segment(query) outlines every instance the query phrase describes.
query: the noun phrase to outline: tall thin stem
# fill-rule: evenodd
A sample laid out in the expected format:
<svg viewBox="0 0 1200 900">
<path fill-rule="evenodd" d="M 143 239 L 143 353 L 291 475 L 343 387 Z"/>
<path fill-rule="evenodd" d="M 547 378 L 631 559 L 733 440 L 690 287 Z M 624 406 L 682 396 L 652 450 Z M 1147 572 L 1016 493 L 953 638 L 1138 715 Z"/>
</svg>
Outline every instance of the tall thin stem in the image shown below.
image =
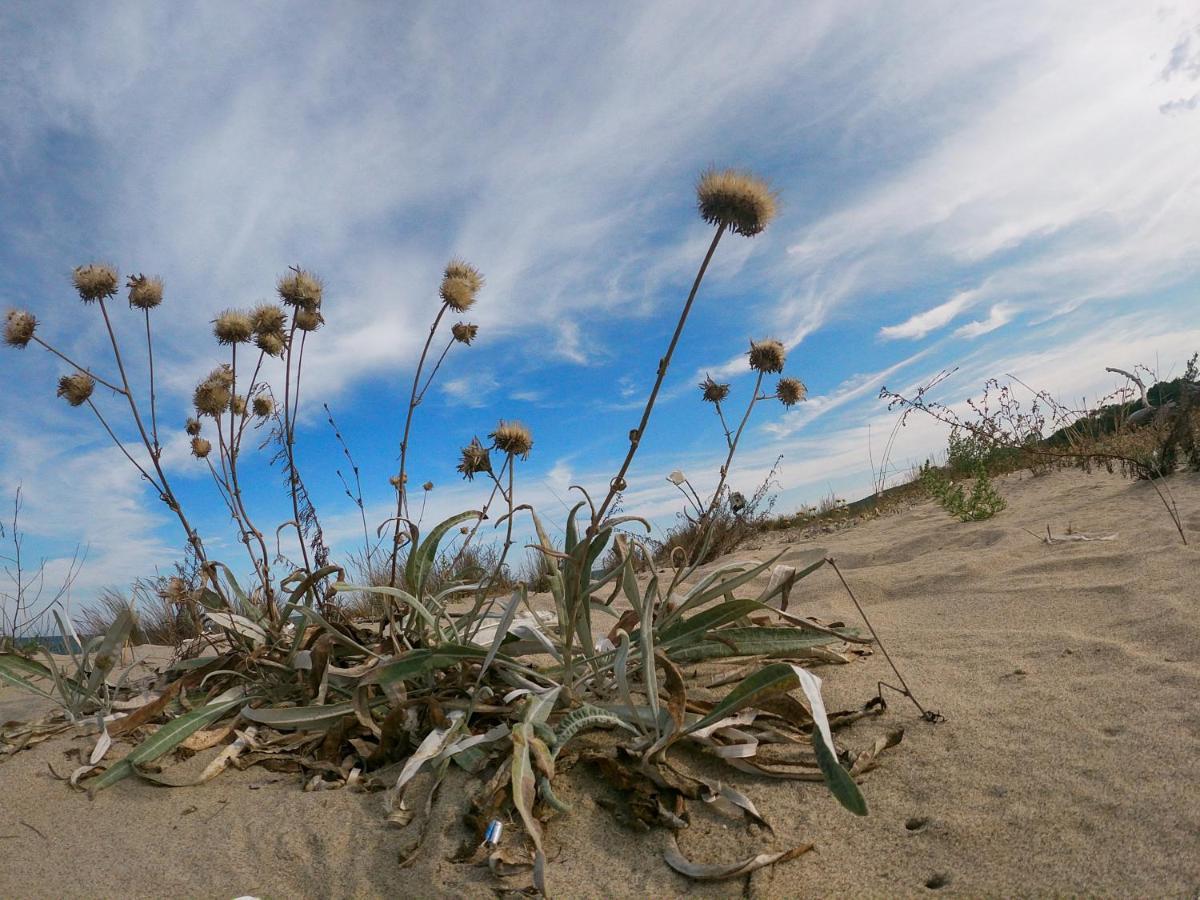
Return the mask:
<svg viewBox="0 0 1200 900">
<path fill-rule="evenodd" d="M 71 359 L 51 345 L 35 335 L 31 339 L 48 351 L 66 362 L 77 370 L 86 374 L 93 378 L 97 383 L 101 384 L 119 394 L 126 393 L 123 389 L 100 377 L 90 370 Z"/>
<path fill-rule="evenodd" d="M 419 402 L 418 393 L 422 371 L 434 336 L 448 305 L 443 303 L 433 321 L 416 369 L 400 446 L 400 464 L 397 488 L 397 504 L 390 564 L 390 586 L 396 586 L 400 528 L 400 523 L 406 508 L 406 480 L 407 454 L 412 422 L 415 409 Z"/>
<path fill-rule="evenodd" d="M 206 566 L 208 561 L 199 535 L 190 525 L 177 500 L 162 469 L 158 455 L 153 452 L 151 442 L 144 427 L 135 399 L 128 382 L 119 347 L 107 310 L 104 300 L 100 298 L 99 304 L 112 347 L 123 389 L 116 389 L 126 397 L 143 443 L 150 455 L 152 464 L 158 476 L 162 499 L 176 515 L 184 529 L 189 542 L 194 549 L 201 564 Z"/>
<path fill-rule="evenodd" d="M 595 534 L 616 495 L 624 488 L 626 475 L 644 435 L 656 400 L 700 285 L 726 227 L 723 222 L 717 229 L 697 274 L 678 321 L 666 353 L 659 363 L 656 380 L 648 399 L 638 426 L 630 434 L 630 445 L 624 461 L 617 474 L 611 481 L 608 494 L 594 512 L 588 533 Z"/>
<path fill-rule="evenodd" d="M 155 377 L 149 309 L 144 310 L 145 317 L 149 380 L 150 412 L 155 456 L 161 455 L 161 450 L 157 430 Z"/>
<path fill-rule="evenodd" d="M 287 343 L 285 368 L 284 403 L 284 446 L 287 459 L 289 486 L 293 509 L 293 514 L 305 570 L 312 571 L 301 521 L 298 491 L 298 475 L 295 464 L 294 449 L 294 417 L 291 402 L 292 352 L 296 330 L 294 315 Z M 301 342 L 301 350 L 298 355 L 296 371 L 296 410 L 298 413 L 298 399 L 300 375 L 302 364 L 303 336 Z"/>
<path fill-rule="evenodd" d="M 709 518 L 718 502 L 727 479 L 728 473 L 740 439 L 756 403 L 764 397 L 759 394 L 763 378 L 763 372 L 759 370 L 751 398 L 737 430 L 729 444 L 729 450 L 725 461 L 720 470 L 720 477 L 717 487 L 701 517 L 701 523 Z"/>
</svg>

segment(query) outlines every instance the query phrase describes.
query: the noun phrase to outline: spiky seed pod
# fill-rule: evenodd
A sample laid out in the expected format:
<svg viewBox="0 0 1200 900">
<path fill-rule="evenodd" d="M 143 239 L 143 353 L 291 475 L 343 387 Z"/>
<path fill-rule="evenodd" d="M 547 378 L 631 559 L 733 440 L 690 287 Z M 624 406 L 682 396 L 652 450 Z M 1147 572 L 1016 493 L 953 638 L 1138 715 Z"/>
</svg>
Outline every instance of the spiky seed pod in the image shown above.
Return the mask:
<svg viewBox="0 0 1200 900">
<path fill-rule="evenodd" d="M 785 407 L 790 407 L 807 399 L 807 389 L 803 382 L 798 379 L 790 377 L 780 378 L 777 385 L 776 396 Z"/>
<path fill-rule="evenodd" d="M 287 347 L 286 339 L 280 334 L 273 332 L 266 332 L 255 335 L 255 343 L 257 347 L 269 356 L 274 357 L 281 357 L 284 353 Z"/>
<path fill-rule="evenodd" d="M 697 197 L 699 213 L 706 222 L 716 225 L 725 225 L 733 232 L 749 237 L 760 233 L 776 215 L 776 195 L 764 181 L 749 173 L 732 169 L 710 169 L 701 175 L 697 185 Z"/>
<path fill-rule="evenodd" d="M 466 526 L 460 526 L 459 530 L 460 534 L 466 535 L 469 534 L 469 528 Z"/>
<path fill-rule="evenodd" d="M 722 402 L 728 397 L 730 390 L 730 385 L 727 383 L 717 383 L 709 375 L 700 385 L 703 401 L 715 404 Z"/>
<path fill-rule="evenodd" d="M 231 409 L 234 414 L 239 416 L 244 414 L 246 410 L 246 398 L 242 395 L 235 395 L 231 401 Z"/>
<path fill-rule="evenodd" d="M 260 418 L 265 418 L 271 415 L 275 409 L 273 399 L 268 394 L 259 394 L 255 396 L 252 406 L 254 414 Z"/>
<path fill-rule="evenodd" d="M 481 444 L 477 437 L 473 437 L 471 443 L 461 449 L 461 460 L 456 469 L 468 480 L 472 480 L 477 473 L 492 473 L 489 450 Z"/>
<path fill-rule="evenodd" d="M 197 418 L 188 417 L 185 429 L 188 435 L 193 437 L 199 435 L 201 430 L 201 424 Z"/>
<path fill-rule="evenodd" d="M 5 341 L 8 345 L 19 348 L 24 348 L 33 338 L 38 324 L 35 316 L 27 311 L 14 309 L 7 312 L 4 335 Z"/>
<path fill-rule="evenodd" d="M 85 372 L 77 372 L 70 375 L 63 376 L 60 380 L 57 392 L 57 396 L 65 398 L 71 406 L 78 407 L 89 400 L 95 388 L 95 379 Z"/>
<path fill-rule="evenodd" d="M 459 259 L 453 259 L 446 267 L 440 290 L 441 299 L 451 308 L 458 312 L 464 312 L 475 303 L 476 296 L 483 284 L 483 278 L 479 271 L 468 263 Z"/>
<path fill-rule="evenodd" d="M 218 417 L 228 409 L 232 398 L 232 374 L 228 366 L 218 366 L 196 388 L 192 399 L 198 414 Z"/>
<path fill-rule="evenodd" d="M 320 279 L 311 273 L 297 267 L 291 267 L 288 274 L 280 278 L 277 284 L 277 291 L 284 303 L 297 308 L 314 310 L 321 305 L 323 293 L 323 285 Z"/>
<path fill-rule="evenodd" d="M 399 490 L 402 484 L 407 482 L 407 474 L 402 478 L 398 475 L 389 477 L 389 484 L 395 489 Z"/>
<path fill-rule="evenodd" d="M 198 459 L 203 459 L 207 457 L 211 451 L 211 442 L 199 436 L 192 438 L 191 445 L 192 454 Z"/>
<path fill-rule="evenodd" d="M 422 486 L 423 490 L 427 492 L 432 491 L 434 487 L 432 481 L 426 481 Z"/>
<path fill-rule="evenodd" d="M 461 259 L 455 258 L 448 263 L 444 271 L 444 279 L 462 279 L 476 292 L 484 285 L 484 278 L 478 269 Z"/>
<path fill-rule="evenodd" d="M 78 267 L 74 270 L 72 278 L 75 287 L 80 297 L 85 303 L 104 299 L 116 295 L 119 284 L 118 274 L 114 268 L 106 264 L 95 263 Z"/>
<path fill-rule="evenodd" d="M 236 310 L 226 310 L 220 314 L 213 324 L 213 333 L 221 345 L 232 345 L 249 342 L 253 334 L 253 326 L 251 318 L 247 313 Z"/>
<path fill-rule="evenodd" d="M 324 318 L 320 311 L 315 309 L 298 309 L 295 315 L 295 324 L 297 329 L 304 332 L 313 332 L 320 328 L 324 323 Z"/>
<path fill-rule="evenodd" d="M 478 331 L 478 326 L 470 323 L 459 322 L 454 324 L 451 329 L 454 340 L 469 346 L 476 336 Z"/>
<path fill-rule="evenodd" d="M 156 276 L 146 276 L 141 274 L 128 278 L 127 285 L 129 292 L 128 296 L 130 307 L 145 310 L 153 309 L 161 304 L 163 295 L 163 284 L 162 279 Z"/>
<path fill-rule="evenodd" d="M 458 278 L 448 278 L 443 280 L 440 290 L 440 295 L 446 305 L 458 312 L 465 312 L 475 303 L 476 293 L 465 279 Z"/>
<path fill-rule="evenodd" d="M 496 430 L 490 435 L 496 448 L 506 453 L 516 456 L 527 457 L 533 445 L 532 437 L 528 428 L 518 421 L 505 422 L 501 420 Z"/>
<path fill-rule="evenodd" d="M 261 304 L 250 313 L 253 330 L 257 334 L 273 333 L 281 334 L 285 331 L 286 317 L 286 311 L 280 306 L 273 304 Z"/>
<path fill-rule="evenodd" d="M 767 339 L 760 341 L 752 341 L 749 353 L 749 364 L 752 369 L 769 374 L 778 373 L 783 370 L 786 359 L 786 350 L 780 341 L 772 339 Z"/>
</svg>

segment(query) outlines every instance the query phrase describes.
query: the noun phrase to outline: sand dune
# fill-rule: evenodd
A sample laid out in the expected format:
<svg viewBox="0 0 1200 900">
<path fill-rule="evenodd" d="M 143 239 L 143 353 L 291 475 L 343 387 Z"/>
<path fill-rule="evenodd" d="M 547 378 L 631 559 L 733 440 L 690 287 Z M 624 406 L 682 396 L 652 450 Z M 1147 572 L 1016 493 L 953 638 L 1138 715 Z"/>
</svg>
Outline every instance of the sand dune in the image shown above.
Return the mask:
<svg viewBox="0 0 1200 900">
<path fill-rule="evenodd" d="M 812 842 L 816 851 L 738 881 L 698 886 L 675 874 L 661 861 L 668 834 L 626 831 L 592 798 L 604 795 L 581 766 L 564 776 L 561 794 L 576 810 L 550 827 L 548 885 L 555 896 L 804 896 L 1031 895 L 1196 896 L 1200 877 L 1200 476 L 1180 475 L 1170 481 L 1194 546 L 1183 548 L 1152 487 L 1111 476 L 1068 473 L 1000 479 L 1009 508 L 988 522 L 961 524 L 930 503 L 815 540 L 770 533 L 738 558 L 784 551 L 795 561 L 830 553 L 840 564 L 920 701 L 946 716 L 944 724 L 926 725 L 907 701 L 893 694 L 888 712 L 840 732 L 840 743 L 859 750 L 884 731 L 902 724 L 906 738 L 863 783 L 871 817 L 851 817 L 819 785 L 761 780 L 711 769 L 750 794 L 776 830 L 773 835 L 700 814 L 678 840 L 685 854 L 699 861 L 731 860 L 758 850 Z M 409 869 L 396 864 L 408 834 L 385 827 L 378 796 L 344 792 L 302 793 L 293 776 L 231 771 L 203 788 L 166 789 L 128 779 L 90 801 L 52 778 L 47 767 L 70 768 L 63 752 L 89 743 L 54 739 L 0 764 L 0 897 L 145 896 L 494 896 L 495 881 L 485 869 L 447 861 L 461 843 L 461 776 L 444 787 L 422 855 Z M 859 707 L 891 673 L 877 652 L 863 661 L 819 668 L 830 708 Z M 797 586 L 792 610 L 852 622 L 855 614 L 831 571 L 825 568 Z M 11 690 L 0 690 L 0 721 L 35 714 L 37 705 Z M 1055 533 L 1118 534 L 1112 541 L 1044 543 L 1047 525 Z"/>
</svg>

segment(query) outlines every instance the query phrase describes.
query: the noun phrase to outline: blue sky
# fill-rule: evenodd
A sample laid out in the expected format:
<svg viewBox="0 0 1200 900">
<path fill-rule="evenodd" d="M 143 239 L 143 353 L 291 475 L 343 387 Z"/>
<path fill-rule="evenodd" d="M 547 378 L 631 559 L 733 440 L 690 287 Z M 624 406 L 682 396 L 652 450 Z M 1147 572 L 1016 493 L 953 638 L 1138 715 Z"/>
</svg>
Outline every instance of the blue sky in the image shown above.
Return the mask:
<svg viewBox="0 0 1200 900">
<path fill-rule="evenodd" d="M 219 358 L 208 325 L 219 310 L 266 300 L 288 264 L 304 264 L 325 278 L 327 326 L 306 351 L 306 409 L 299 461 L 335 547 L 353 551 L 362 528 L 333 471 L 343 463 L 319 404 L 330 403 L 362 470 L 372 523 L 385 518 L 411 370 L 434 311 L 441 266 L 461 254 L 488 278 L 471 318 L 481 326 L 477 344 L 456 349 L 417 417 L 413 480 L 435 482 L 426 518 L 479 504 L 484 490 L 455 476 L 456 448 L 510 417 L 531 425 L 536 447 L 518 475 L 520 497 L 560 521 L 571 482 L 599 489 L 614 472 L 711 231 L 694 215 L 694 179 L 708 164 L 752 168 L 779 189 L 781 215 L 762 236 L 725 238 L 703 288 L 634 471 L 626 507 L 669 525 L 680 499 L 664 475 L 680 467 L 702 488 L 715 486 L 722 434 L 695 386 L 706 371 L 732 382 L 735 399 L 750 391 L 743 353 L 750 338 L 778 337 L 791 348 L 787 370 L 810 386 L 804 407 L 761 406 L 730 479 L 735 489 L 752 490 L 779 454 L 780 509 L 870 489 L 869 432 L 878 453 L 894 420 L 876 398 L 880 385 L 910 387 L 949 365 L 961 368 L 942 393 L 952 403 L 976 392 L 985 378 L 1010 373 L 1068 400 L 1102 395 L 1118 385 L 1103 367 L 1149 363 L 1169 378 L 1200 345 L 1197 298 L 1200 276 L 1200 16 L 1191 3 L 1072 3 L 494 4 L 6 3 L 0 21 L 0 234 L 1 304 L 35 311 L 44 337 L 87 360 L 105 361 L 99 324 L 70 291 L 71 267 L 97 258 L 164 277 L 167 298 L 155 317 L 167 468 L 216 557 L 240 552 L 199 465 L 188 457 L 182 430 L 192 386 Z M 78 542 L 89 549 L 74 599 L 169 565 L 183 543 L 177 525 L 83 412 L 53 398 L 61 363 L 34 347 L 0 353 L 0 495 L 24 484 L 27 552 L 48 556 L 53 574 Z M 278 474 L 248 462 L 250 499 L 260 522 L 287 520 Z M 945 444 L 937 426 L 915 422 L 900 435 L 893 461 L 900 469 Z M 114 305 L 133 351 L 136 320 Z"/>
</svg>

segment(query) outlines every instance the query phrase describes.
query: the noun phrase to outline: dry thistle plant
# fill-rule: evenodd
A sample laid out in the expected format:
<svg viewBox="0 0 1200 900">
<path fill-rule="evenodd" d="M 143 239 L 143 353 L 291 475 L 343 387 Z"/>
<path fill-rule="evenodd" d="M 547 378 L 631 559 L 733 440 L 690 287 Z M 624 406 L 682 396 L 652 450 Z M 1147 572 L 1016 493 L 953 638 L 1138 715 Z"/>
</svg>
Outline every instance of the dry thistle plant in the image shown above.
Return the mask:
<svg viewBox="0 0 1200 900">
<path fill-rule="evenodd" d="M 650 527 L 644 519 L 613 513 L 706 272 L 723 234 L 758 235 L 775 215 L 775 194 L 754 176 L 729 170 L 705 172 L 696 187 L 699 215 L 715 227 L 622 463 L 599 504 L 582 487 L 556 546 L 533 507 L 517 502 L 515 470 L 533 449 L 533 435 L 522 423 L 501 419 L 486 444 L 475 437 L 462 450 L 456 469 L 469 481 L 483 478 L 491 492 L 481 509 L 461 512 L 423 531 L 407 507 L 408 458 L 414 415 L 453 345 L 473 342 L 476 326 L 458 321 L 435 362 L 429 354 L 447 311 L 464 314 L 475 302 L 483 280 L 476 268 L 455 259 L 444 270 L 437 309 L 418 362 L 400 439 L 399 470 L 392 478 L 397 510 L 375 533 L 391 532 L 391 546 L 375 560 L 357 470 L 344 444 L 364 529 L 364 567 L 375 584 L 349 584 L 341 567 L 331 564 L 296 464 L 295 436 L 306 338 L 323 324 L 323 283 L 309 272 L 294 267 L 276 285 L 281 305 L 223 312 L 213 323 L 219 363 L 194 389 L 195 414 L 184 426 L 194 454 L 208 469 L 252 564 L 254 582 L 244 591 L 231 570 L 206 556 L 161 471 L 156 424 L 147 431 L 129 385 L 106 301 L 116 293 L 117 273 L 107 265 L 80 268 L 74 278 L 81 300 L 99 308 L 112 341 L 120 382 L 105 381 L 41 341 L 31 314 L 9 314 L 5 341 L 20 349 L 37 342 L 73 366 L 62 394 L 93 410 L 110 435 L 177 514 L 195 551 L 197 582 L 162 594 L 212 632 L 186 645 L 187 661 L 158 678 L 110 681 L 117 650 L 138 625 L 134 609 L 122 602 L 106 635 L 68 642 L 74 673 L 15 653 L 0 653 L 0 679 L 47 695 L 34 680 L 51 679 L 65 714 L 39 723 L 0 727 L 0 753 L 15 750 L 145 690 L 151 702 L 107 722 L 107 737 L 136 736 L 144 726 L 159 726 L 113 763 L 99 750 L 72 781 L 94 793 L 129 777 L 152 778 L 146 764 L 165 760 L 190 737 L 228 741 L 233 721 L 253 724 L 255 740 L 235 739 L 200 778 L 212 778 L 253 743 L 256 758 L 304 773 L 307 790 L 357 786 L 384 790 L 389 822 L 414 829 L 417 849 L 433 816 L 420 814 L 405 797 L 417 772 L 432 774 L 431 803 L 452 764 L 482 777 L 467 820 L 483 857 L 508 867 L 529 838 L 533 887 L 546 894 L 545 822 L 551 810 L 570 811 L 555 793 L 554 780 L 581 758 L 629 795 L 658 799 L 635 808 L 645 826 L 677 827 L 688 803 L 721 797 L 720 813 L 761 825 L 766 823 L 745 794 L 687 769 L 672 748 L 687 745 L 743 772 L 824 783 L 844 808 L 863 816 L 867 805 L 855 782 L 903 732 L 896 729 L 856 755 L 837 747 L 833 729 L 885 710 L 880 696 L 857 709 L 826 713 L 818 680 L 803 664 L 850 662 L 845 646 L 871 640 L 788 610 L 795 585 L 831 560 L 798 572 L 778 562 L 728 562 L 701 576 L 695 558 L 661 571 L 642 538 L 615 534 L 619 526 Z M 246 429 L 271 422 L 291 502 L 302 559 L 292 566 L 268 548 L 246 505 L 240 472 Z M 550 620 L 532 611 L 524 582 L 503 598 L 490 590 L 506 579 L 516 517 L 526 512 L 533 521 L 541 561 L 530 574 L 548 587 L 555 609 Z M 778 341 L 759 341 L 749 350 L 756 383 L 736 432 L 725 427 L 727 454 L 717 491 L 707 505 L 692 491 L 705 528 L 754 405 L 765 398 L 762 378 L 782 372 L 786 354 Z M 145 465 L 130 454 L 94 403 L 97 385 L 125 397 L 150 460 Z M 748 859 L 719 871 L 697 867 L 673 848 L 666 862 L 689 877 L 736 877 L 803 852 L 797 847 Z M 443 543 L 462 537 L 454 559 L 488 560 L 477 582 L 446 582 Z M 712 660 L 742 660 L 744 667 L 689 699 L 696 665 Z M 471 544 L 495 503 L 503 504 L 504 542 L 493 557 Z M 130 279 L 131 307 L 148 315 L 163 299 L 160 280 Z M 593 614 L 615 613 L 594 600 L 605 592 L 623 599 L 617 622 L 606 634 L 593 633 Z M 582 733 L 597 729 L 614 730 L 614 740 L 562 754 Z M 774 394 L 787 407 L 804 399 L 802 383 L 780 378 Z M 283 362 L 283 390 L 271 388 L 261 371 L 269 359 Z M 703 397 L 720 411 L 730 389 L 708 380 Z M 343 601 L 379 617 L 366 622 L 343 613 Z M 496 826 L 504 816 L 519 824 L 502 843 Z M 782 741 L 780 753 L 759 759 L 758 745 Z"/>
<path fill-rule="evenodd" d="M 416 367 L 399 450 L 399 472 L 392 483 L 396 493 L 396 509 L 393 525 L 389 583 L 393 587 L 397 586 L 399 552 L 402 545 L 401 527 L 408 513 L 407 494 L 407 460 L 414 412 L 423 399 L 453 344 L 457 342 L 468 346 L 475 338 L 478 330 L 477 326 L 459 322 L 452 327 L 451 336 L 422 386 L 422 376 L 434 338 L 447 311 L 465 312 L 473 306 L 485 281 L 477 268 L 462 260 L 453 258 L 445 267 L 439 293 L 441 304 L 434 318 Z"/>
</svg>

